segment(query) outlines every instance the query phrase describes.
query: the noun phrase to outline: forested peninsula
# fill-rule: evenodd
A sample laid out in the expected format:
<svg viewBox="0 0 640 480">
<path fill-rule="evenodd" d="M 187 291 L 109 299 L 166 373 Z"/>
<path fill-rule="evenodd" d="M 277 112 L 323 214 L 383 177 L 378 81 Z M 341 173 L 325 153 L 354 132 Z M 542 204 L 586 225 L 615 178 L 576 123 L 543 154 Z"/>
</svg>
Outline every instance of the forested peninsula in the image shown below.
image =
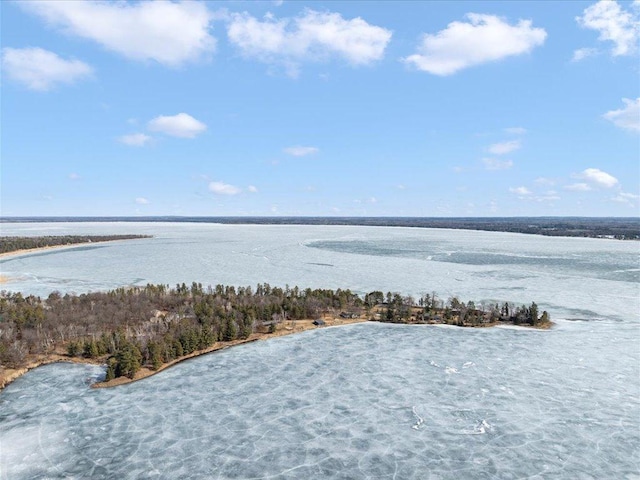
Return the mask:
<svg viewBox="0 0 640 480">
<path fill-rule="evenodd" d="M 76 244 L 103 242 L 147 238 L 151 238 L 151 236 L 145 235 L 93 235 L 89 236 L 73 235 L 57 235 L 55 236 L 41 236 L 29 237 L 7 236 L 0 237 L 0 254 L 26 250 L 40 249 L 50 247 L 68 246 Z"/>
<path fill-rule="evenodd" d="M 52 293 L 46 299 L 4 291 L 0 292 L 0 389 L 27 371 L 40 365 L 60 361 L 70 361 L 107 364 L 106 377 L 102 385 L 108 386 L 142 378 L 186 358 L 237 344 L 322 326 L 368 321 L 414 324 L 446 324 L 464 327 L 485 327 L 500 324 L 520 325 L 547 329 L 551 323 L 547 312 L 539 313 L 536 304 L 516 307 L 512 303 L 475 305 L 472 301 L 465 303 L 454 297 L 444 301 L 434 293 L 424 295 L 418 299 L 396 293 L 376 291 L 360 296 L 348 290 L 310 289 L 272 287 L 268 284 L 258 284 L 255 288 L 226 286 L 204 287 L 197 282 L 188 286 L 183 283 L 172 288 L 167 285 L 151 285 L 76 295 Z"/>
</svg>

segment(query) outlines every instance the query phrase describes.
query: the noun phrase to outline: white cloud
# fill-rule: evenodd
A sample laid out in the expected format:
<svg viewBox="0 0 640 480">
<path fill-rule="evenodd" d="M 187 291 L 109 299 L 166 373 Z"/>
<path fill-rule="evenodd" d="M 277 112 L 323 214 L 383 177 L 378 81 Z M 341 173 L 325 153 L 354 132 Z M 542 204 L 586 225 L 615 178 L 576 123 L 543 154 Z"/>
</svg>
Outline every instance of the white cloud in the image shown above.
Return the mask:
<svg viewBox="0 0 640 480">
<path fill-rule="evenodd" d="M 581 48 L 574 51 L 572 59 L 573 62 L 578 62 L 586 58 L 596 55 L 598 52 L 598 50 L 594 48 Z"/>
<path fill-rule="evenodd" d="M 78 60 L 65 60 L 53 52 L 40 48 L 8 48 L 2 48 L 2 59 L 3 71 L 12 79 L 32 90 L 46 91 L 58 84 L 71 84 L 78 80 L 91 76 L 94 70 L 87 64 Z"/>
<path fill-rule="evenodd" d="M 618 110 L 613 110 L 606 113 L 602 116 L 606 119 L 613 122 L 616 126 L 633 131 L 640 132 L 640 96 L 635 100 L 623 98 L 622 100 L 625 105 L 625 107 Z"/>
<path fill-rule="evenodd" d="M 291 146 L 293 147 L 288 147 L 283 150 L 286 153 L 293 156 L 299 157 L 317 153 L 320 151 L 317 147 L 303 146 Z"/>
<path fill-rule="evenodd" d="M 639 20 L 637 13 L 625 10 L 614 0 L 602 0 L 585 9 L 582 16 L 576 17 L 576 20 L 580 26 L 598 31 L 600 41 L 610 41 L 614 43 L 611 53 L 614 56 L 629 55 L 634 54 L 637 49 L 637 44 L 640 37 Z"/>
<path fill-rule="evenodd" d="M 345 59 L 351 65 L 367 65 L 381 59 L 393 33 L 389 30 L 369 24 L 360 17 L 349 20 L 345 19 L 338 13 L 323 13 L 308 9 L 299 17 L 276 20 L 272 14 L 267 14 L 262 22 L 247 13 L 232 14 L 227 29 L 229 39 L 245 56 L 256 58 L 262 62 L 283 65 L 291 76 L 296 76 L 302 61 L 323 61 L 335 56 Z"/>
<path fill-rule="evenodd" d="M 509 188 L 510 193 L 514 193 L 522 196 L 531 195 L 532 193 L 529 189 L 523 186 L 519 186 L 521 187 L 513 187 Z"/>
<path fill-rule="evenodd" d="M 135 199 L 135 203 L 139 204 L 140 205 L 146 205 L 150 203 L 151 202 L 147 199 L 143 197 L 139 197 Z"/>
<path fill-rule="evenodd" d="M 606 188 L 610 188 L 618 184 L 618 180 L 611 175 L 603 171 L 596 168 L 589 168 L 578 174 L 573 174 L 574 178 L 578 178 L 584 180 L 593 185 Z"/>
<path fill-rule="evenodd" d="M 130 146 L 138 146 L 140 147 L 145 145 L 151 141 L 152 137 L 142 133 L 137 133 L 133 134 L 125 135 L 119 137 L 118 139 L 120 142 Z"/>
<path fill-rule="evenodd" d="M 513 162 L 510 160 L 502 160 L 491 158 L 483 158 L 482 160 L 485 166 L 485 170 L 503 170 L 511 168 L 513 166 Z"/>
<path fill-rule="evenodd" d="M 194 61 L 206 54 L 215 50 L 216 40 L 209 34 L 210 14 L 205 3 L 193 2 L 143 1 L 134 3 L 122 2 L 53 1 L 44 0 L 17 3 L 23 8 L 43 18 L 49 24 L 60 29 L 65 33 L 95 41 L 107 49 L 134 60 L 153 60 L 164 65 L 175 67 L 189 61 Z"/>
<path fill-rule="evenodd" d="M 466 18 L 470 21 L 466 22 L 455 21 L 448 24 L 447 28 L 435 34 L 424 34 L 418 47 L 418 52 L 403 59 L 406 63 L 410 64 L 423 71 L 442 76 L 450 75 L 469 67 L 505 58 L 530 52 L 534 47 L 544 44 L 547 34 L 543 28 L 533 28 L 531 20 L 519 20 L 516 25 L 510 25 L 498 16 L 472 13 L 467 13 Z"/>
<path fill-rule="evenodd" d="M 68 177 L 71 180 L 78 180 L 82 177 L 80 175 L 74 172 L 73 172 L 69 174 Z"/>
<path fill-rule="evenodd" d="M 249 185 L 247 188 L 248 191 L 252 193 L 257 193 L 258 191 L 257 187 L 253 186 L 254 185 Z"/>
<path fill-rule="evenodd" d="M 527 133 L 526 129 L 522 127 L 508 127 L 510 128 L 505 128 L 504 131 L 509 134 L 516 135 L 523 135 Z"/>
<path fill-rule="evenodd" d="M 518 140 L 509 141 L 493 144 L 488 147 L 488 151 L 492 154 L 497 155 L 501 155 L 513 152 L 521 148 L 521 142 Z"/>
<path fill-rule="evenodd" d="M 148 122 L 148 130 L 161 132 L 167 135 L 183 138 L 193 138 L 207 129 L 207 126 L 193 117 L 185 113 L 180 113 L 173 116 L 159 116 Z"/>
<path fill-rule="evenodd" d="M 582 192 L 589 191 L 591 190 L 591 186 L 586 183 L 576 183 L 568 185 L 562 187 L 566 190 L 571 191 Z"/>
<path fill-rule="evenodd" d="M 628 204 L 628 205 L 632 206 L 640 199 L 640 195 L 624 192 L 620 191 L 616 196 L 611 198 L 611 200 L 616 202 Z"/>
<path fill-rule="evenodd" d="M 208 188 L 213 193 L 220 195 L 236 195 L 241 193 L 241 189 L 235 186 L 218 181 L 214 181 L 209 183 Z"/>
</svg>

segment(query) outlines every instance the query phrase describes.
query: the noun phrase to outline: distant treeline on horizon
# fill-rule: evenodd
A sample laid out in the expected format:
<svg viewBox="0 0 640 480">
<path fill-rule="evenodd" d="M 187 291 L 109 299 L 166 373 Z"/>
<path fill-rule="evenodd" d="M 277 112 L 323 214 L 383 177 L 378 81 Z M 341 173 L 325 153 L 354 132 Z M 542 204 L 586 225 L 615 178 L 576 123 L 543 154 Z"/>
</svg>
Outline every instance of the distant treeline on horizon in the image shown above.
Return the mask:
<svg viewBox="0 0 640 480">
<path fill-rule="evenodd" d="M 60 217 L 0 217 L 0 223 L 74 222 L 161 222 L 194 223 L 246 224 L 259 225 L 327 225 L 407 227 L 461 229 L 536 234 L 550 236 L 588 237 L 597 238 L 613 238 L 627 240 L 640 240 L 640 217 L 348 217 L 284 216 L 280 217 L 236 216 L 207 217 L 203 216 L 142 216 L 82 217 L 62 216 Z"/>
</svg>

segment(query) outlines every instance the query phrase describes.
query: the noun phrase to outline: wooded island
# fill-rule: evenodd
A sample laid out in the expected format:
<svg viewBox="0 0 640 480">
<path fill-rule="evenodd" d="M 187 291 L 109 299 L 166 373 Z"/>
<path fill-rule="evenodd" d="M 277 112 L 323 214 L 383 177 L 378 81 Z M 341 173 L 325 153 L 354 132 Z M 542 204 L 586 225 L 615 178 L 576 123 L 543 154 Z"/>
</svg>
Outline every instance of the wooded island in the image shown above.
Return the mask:
<svg viewBox="0 0 640 480">
<path fill-rule="evenodd" d="M 472 302 L 464 303 L 454 297 L 444 301 L 434 293 L 424 295 L 418 299 L 396 293 L 371 292 L 362 298 L 349 290 L 282 288 L 259 283 L 255 288 L 226 286 L 204 287 L 200 283 L 182 284 L 172 288 L 167 285 L 152 285 L 77 295 L 51 293 L 46 300 L 32 295 L 25 297 L 20 293 L 0 292 L 0 389 L 30 368 L 57 361 L 80 361 L 107 365 L 105 382 L 118 383 L 139 378 L 143 368 L 149 374 L 190 356 L 261 338 L 290 333 L 314 326 L 370 321 L 412 324 L 446 324 L 467 327 L 485 327 L 503 323 L 541 328 L 550 327 L 550 316 L 544 311 L 540 316 L 536 304 L 517 307 L 509 303 L 476 305 Z"/>
</svg>

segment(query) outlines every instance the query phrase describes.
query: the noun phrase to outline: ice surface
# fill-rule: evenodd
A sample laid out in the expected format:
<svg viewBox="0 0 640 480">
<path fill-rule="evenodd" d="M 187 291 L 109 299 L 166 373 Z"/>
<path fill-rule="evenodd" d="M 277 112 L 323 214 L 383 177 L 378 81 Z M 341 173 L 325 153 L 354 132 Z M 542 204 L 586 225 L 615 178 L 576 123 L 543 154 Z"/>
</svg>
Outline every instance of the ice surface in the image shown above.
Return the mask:
<svg viewBox="0 0 640 480">
<path fill-rule="evenodd" d="M 10 280 L 2 287 L 45 296 L 54 290 L 77 293 L 150 283 L 192 283 L 253 286 L 266 282 L 272 285 L 329 288 L 348 288 L 361 294 L 374 290 L 396 291 L 417 296 L 434 291 L 444 299 L 454 295 L 464 300 L 527 303 L 535 300 L 542 309 L 550 310 L 555 318 L 629 320 L 640 321 L 640 245 L 636 242 L 596 239 L 546 237 L 511 233 L 377 227 L 123 223 L 56 223 L 52 224 L 1 224 L 2 235 L 150 233 L 154 238 L 79 247 L 62 251 L 53 250 L 0 261 L 0 271 Z"/>
<path fill-rule="evenodd" d="M 480 329 L 368 324 L 330 328 L 249 344 L 184 362 L 144 381 L 112 389 L 91 390 L 88 385 L 104 373 L 98 366 L 50 365 L 31 371 L 0 393 L 0 479 L 65 478 L 160 478 L 395 479 L 638 478 L 640 468 L 640 320 L 639 245 L 635 242 L 541 237 L 487 232 L 354 227 L 128 224 L 1 224 L 2 234 L 150 233 L 154 238 L 34 254 L 0 261 L 1 272 L 11 280 L 3 287 L 46 296 L 52 290 L 81 292 L 149 282 L 254 285 L 260 281 L 282 286 L 349 288 L 361 293 L 379 289 L 418 295 L 434 291 L 444 298 L 454 294 L 465 300 L 536 302 L 559 322 L 550 332 L 518 328 Z"/>
<path fill-rule="evenodd" d="M 250 344 L 190 360 L 143 381 L 112 389 L 89 390 L 87 381 L 99 373 L 94 366 L 50 365 L 33 371 L 8 387 L 0 396 L 0 466 L 4 478 L 357 478 L 449 479 L 516 478 L 631 478 L 638 473 L 640 453 L 637 325 L 600 325 L 597 337 L 571 324 L 553 331 L 443 329 L 426 326 L 366 324 L 324 329 Z"/>
</svg>

